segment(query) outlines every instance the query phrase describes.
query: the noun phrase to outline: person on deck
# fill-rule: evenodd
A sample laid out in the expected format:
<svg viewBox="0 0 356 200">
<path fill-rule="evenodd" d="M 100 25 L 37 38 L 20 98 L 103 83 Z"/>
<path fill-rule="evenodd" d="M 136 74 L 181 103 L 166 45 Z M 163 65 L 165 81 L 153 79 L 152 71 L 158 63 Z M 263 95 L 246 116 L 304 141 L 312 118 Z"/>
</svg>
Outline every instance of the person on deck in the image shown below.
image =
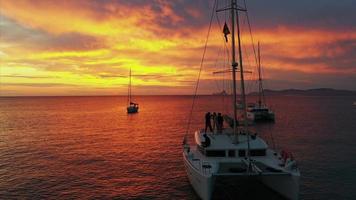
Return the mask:
<svg viewBox="0 0 356 200">
<path fill-rule="evenodd" d="M 212 116 L 213 124 L 213 130 L 215 134 L 215 130 L 217 129 L 217 116 L 216 112 L 213 112 Z"/>
<path fill-rule="evenodd" d="M 210 146 L 211 142 L 209 137 L 208 137 L 206 133 L 203 134 L 204 140 L 202 143 L 202 146 L 205 147 L 206 147 Z"/>
<path fill-rule="evenodd" d="M 211 115 L 209 111 L 207 114 L 206 112 L 205 119 L 205 132 L 206 134 L 208 127 L 211 133 L 213 130 L 211 124 Z"/>
<path fill-rule="evenodd" d="M 223 127 L 223 121 L 224 121 L 222 116 L 221 113 L 218 113 L 217 120 L 217 125 L 218 133 L 222 133 Z"/>
</svg>

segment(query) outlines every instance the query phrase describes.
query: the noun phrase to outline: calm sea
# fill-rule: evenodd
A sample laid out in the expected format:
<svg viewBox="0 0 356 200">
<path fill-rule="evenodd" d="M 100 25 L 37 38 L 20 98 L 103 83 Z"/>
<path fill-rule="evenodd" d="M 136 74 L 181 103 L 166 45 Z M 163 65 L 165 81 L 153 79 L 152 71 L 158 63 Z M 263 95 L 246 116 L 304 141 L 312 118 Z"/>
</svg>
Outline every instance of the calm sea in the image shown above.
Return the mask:
<svg viewBox="0 0 356 200">
<path fill-rule="evenodd" d="M 141 106 L 138 114 L 126 115 L 126 97 L 34 97 L 0 98 L 0 199 L 178 199 L 198 199 L 185 174 L 181 152 L 182 138 L 187 129 L 187 120 L 191 105 L 191 96 L 142 96 L 135 99 Z M 302 173 L 300 199 L 356 199 L 356 106 L 352 106 L 352 102 L 356 101 L 356 97 L 318 97 L 296 96 L 272 96 L 267 99 L 276 113 L 276 123 L 272 125 L 260 125 L 255 128 L 259 133 L 271 146 L 292 151 L 298 161 Z M 199 96 L 197 100 L 190 131 L 202 127 L 204 111 L 227 111 L 230 100 L 209 96 Z"/>
</svg>

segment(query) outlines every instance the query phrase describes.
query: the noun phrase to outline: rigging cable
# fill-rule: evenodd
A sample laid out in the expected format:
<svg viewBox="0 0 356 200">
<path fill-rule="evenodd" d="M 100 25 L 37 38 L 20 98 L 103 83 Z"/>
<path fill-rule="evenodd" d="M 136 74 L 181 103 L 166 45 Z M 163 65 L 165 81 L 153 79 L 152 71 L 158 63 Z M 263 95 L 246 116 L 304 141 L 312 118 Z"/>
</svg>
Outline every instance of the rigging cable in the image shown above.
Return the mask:
<svg viewBox="0 0 356 200">
<path fill-rule="evenodd" d="M 262 90 L 262 99 L 264 103 L 264 104 L 268 104 L 266 102 L 264 90 Z M 261 77 L 266 77 L 263 75 L 267 73 L 265 73 L 265 68 L 263 67 L 261 67 Z M 268 82 L 264 81 L 264 84 L 262 85 L 266 86 L 262 88 L 270 88 L 268 86 Z M 265 78 L 264 80 L 266 80 Z"/>
<path fill-rule="evenodd" d="M 194 93 L 192 105 L 189 116 L 188 121 L 188 123 L 185 135 L 184 134 L 183 144 L 186 144 L 187 136 L 189 131 L 194 107 L 196 99 L 198 89 L 200 80 L 200 78 L 204 62 L 206 52 L 208 44 L 209 37 L 213 19 L 217 4 L 217 0 L 215 0 L 214 3 L 210 20 L 210 22 L 206 39 L 204 48 L 199 70 L 198 77 Z"/>
<path fill-rule="evenodd" d="M 244 0 L 244 6 L 246 10 L 246 16 L 249 29 L 250 35 L 251 40 L 254 54 L 256 65 L 256 67 L 258 63 L 257 59 L 257 56 L 254 43 L 254 39 L 253 38 L 251 26 L 248 13 L 247 8 L 246 0 Z"/>
<path fill-rule="evenodd" d="M 226 68 L 226 63 L 228 63 L 230 59 L 229 47 L 226 44 L 225 39 L 222 35 L 221 37 L 223 41 L 224 46 L 223 57 L 224 58 L 226 57 L 226 61 L 225 59 L 223 59 L 223 71 L 225 71 L 227 67 Z M 226 88 L 225 90 L 225 85 L 229 85 L 228 83 L 224 83 L 228 81 L 226 80 L 225 79 L 225 73 L 222 73 L 223 78 L 222 83 L 222 88 L 224 92 L 228 91 L 229 93 L 229 88 Z M 228 110 L 227 108 L 228 104 L 225 104 L 225 96 L 227 95 L 223 95 L 222 100 L 222 105 L 226 105 L 222 107 L 222 109 L 226 114 Z M 219 30 L 221 30 L 223 29 L 220 21 L 218 13 L 216 13 L 216 18 L 218 25 Z M 227 15 L 225 11 L 225 23 L 227 19 Z"/>
<path fill-rule="evenodd" d="M 232 84 L 232 80 L 230 81 L 227 79 L 225 79 L 225 74 L 223 74 L 223 87 L 224 89 L 226 84 L 226 91 L 228 94 L 232 94 L 233 92 L 233 90 L 231 86 Z M 223 52 L 227 54 L 226 58 L 226 62 L 224 59 L 224 70 L 229 69 L 229 67 L 226 67 L 226 64 L 229 63 L 230 59 L 230 54 L 229 47 L 225 41 L 225 39 L 226 38 L 222 37 L 224 42 L 223 41 L 226 52 Z M 224 109 L 223 107 L 225 113 L 228 113 L 228 107 L 229 105 L 225 103 L 225 95 L 223 98 L 223 105 L 225 105 Z M 219 28 L 219 30 L 222 30 L 222 26 L 218 15 L 215 16 L 217 16 L 217 20 Z M 225 13 L 225 22 L 231 19 L 231 16 L 228 16 L 226 12 Z M 225 7 L 228 7 L 228 1 L 225 1 Z M 225 59 L 225 54 L 224 57 Z M 229 96 L 231 95 L 226 95 Z"/>
<path fill-rule="evenodd" d="M 243 51 L 245 56 L 245 63 L 247 63 L 247 65 L 245 64 L 246 69 L 248 67 L 250 68 L 247 70 L 251 70 L 252 65 L 250 59 L 250 54 L 247 48 L 246 49 L 247 44 L 242 46 L 243 47 Z M 247 93 L 252 91 L 253 83 L 253 79 L 255 75 L 255 73 L 250 74 L 252 75 L 246 75 L 246 79 L 247 83 L 244 85 L 246 85 L 245 89 L 246 88 Z M 241 27 L 241 35 L 243 35 L 244 31 L 244 26 L 246 23 L 246 19 L 244 19 Z M 243 38 L 242 41 L 243 43 Z"/>
<path fill-rule="evenodd" d="M 250 33 L 252 45 L 253 46 L 253 50 L 255 58 L 256 66 L 258 66 L 258 62 L 255 48 L 252 32 L 251 26 L 248 13 L 247 8 L 246 0 L 243 0 L 245 9 L 246 9 L 246 16 L 247 20 Z M 273 148 L 276 149 L 276 141 L 274 139 L 273 134 L 271 130 L 271 128 L 269 125 L 269 131 L 271 136 Z M 265 102 L 265 98 L 264 93 L 262 88 L 263 96 L 264 104 Z"/>
<path fill-rule="evenodd" d="M 258 61 L 257 57 L 256 50 L 254 42 L 253 33 L 252 35 L 252 30 L 249 17 L 248 12 L 246 1 L 247 0 L 243 0 L 245 9 L 246 9 L 246 12 L 245 13 L 247 21 L 250 34 L 251 44 L 252 42 L 252 47 L 254 55 L 255 62 L 256 66 L 257 69 L 258 67 Z M 264 93 L 262 89 L 262 91 L 264 97 Z"/>
<path fill-rule="evenodd" d="M 216 69 L 218 65 L 219 61 L 219 57 L 220 57 L 222 51 L 224 54 L 224 49 L 221 48 L 223 47 L 219 48 L 217 57 L 214 64 L 214 69 Z M 215 79 L 215 75 L 213 71 L 214 82 L 217 90 L 217 94 L 218 93 L 220 92 L 220 88 L 219 81 Z"/>
</svg>

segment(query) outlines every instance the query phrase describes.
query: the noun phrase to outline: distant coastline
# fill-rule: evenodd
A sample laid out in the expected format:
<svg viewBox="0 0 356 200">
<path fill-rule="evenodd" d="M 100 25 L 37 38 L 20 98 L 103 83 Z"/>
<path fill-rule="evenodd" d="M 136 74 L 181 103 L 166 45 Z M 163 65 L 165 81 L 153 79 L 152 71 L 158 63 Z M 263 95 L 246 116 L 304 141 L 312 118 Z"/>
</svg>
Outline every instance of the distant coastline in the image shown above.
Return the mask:
<svg viewBox="0 0 356 200">
<path fill-rule="evenodd" d="M 273 90 L 269 89 L 265 89 L 264 92 L 266 96 L 281 95 L 288 96 L 292 95 L 297 96 L 355 96 L 356 98 L 356 91 L 348 90 L 343 90 L 328 88 L 316 88 L 314 89 L 308 89 L 304 90 L 298 89 Z M 0 98 L 6 98 L 25 97 L 23 98 L 30 97 L 108 97 L 119 96 L 126 97 L 126 95 L 121 94 L 113 95 L 107 94 L 109 95 L 102 94 L 104 95 L 29 95 L 7 96 L 1 96 L 0 94 Z M 194 96 L 191 94 L 152 94 L 148 95 L 144 94 L 138 94 L 134 96 Z M 228 96 L 232 95 L 228 93 L 225 91 L 221 91 L 223 92 L 219 92 L 210 94 L 198 94 L 198 96 Z M 247 95 L 251 96 L 255 96 L 259 94 L 256 92 L 252 92 Z"/>
<path fill-rule="evenodd" d="M 277 90 L 265 89 L 264 91 L 265 95 L 271 96 L 276 95 L 289 95 L 308 96 L 356 96 L 356 91 L 348 90 L 343 90 L 328 88 L 316 88 L 312 89 L 308 89 L 304 90 L 300 89 L 293 89 Z M 224 91 L 220 93 L 214 93 L 211 95 L 230 95 L 232 94 L 228 94 Z M 252 92 L 248 94 L 250 96 L 254 96 L 258 95 L 258 92 Z"/>
<path fill-rule="evenodd" d="M 329 88 L 317 88 L 313 89 L 309 89 L 305 90 L 296 89 L 276 90 L 272 90 L 268 89 L 264 90 L 265 95 L 292 95 L 311 96 L 356 96 L 356 91 L 348 90 L 341 90 Z M 253 93 L 249 93 L 249 95 L 258 95 L 258 93 L 256 92 L 251 92 Z"/>
</svg>

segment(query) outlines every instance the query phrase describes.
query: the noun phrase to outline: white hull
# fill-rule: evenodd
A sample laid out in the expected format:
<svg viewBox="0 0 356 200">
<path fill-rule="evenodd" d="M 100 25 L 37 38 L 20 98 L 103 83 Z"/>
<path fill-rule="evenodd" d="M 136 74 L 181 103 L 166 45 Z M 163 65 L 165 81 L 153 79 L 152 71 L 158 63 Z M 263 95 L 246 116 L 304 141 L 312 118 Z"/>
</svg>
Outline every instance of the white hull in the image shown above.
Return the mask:
<svg viewBox="0 0 356 200">
<path fill-rule="evenodd" d="M 210 200 L 213 196 L 214 190 L 219 191 L 221 182 L 228 183 L 237 187 L 229 192 L 235 193 L 235 189 L 240 188 L 239 184 L 243 184 L 247 181 L 258 187 L 261 183 L 286 199 L 295 200 L 299 199 L 299 184 L 300 174 L 295 161 L 288 160 L 284 166 L 280 165 L 284 162 L 281 154 L 277 154 L 272 150 L 267 150 L 265 155 L 258 155 L 252 156 L 252 165 L 251 172 L 247 175 L 247 161 L 245 157 L 239 155 L 238 149 L 245 149 L 246 143 L 242 142 L 237 145 L 224 143 L 224 140 L 229 142 L 230 136 L 223 134 L 209 134 L 213 141 L 210 146 L 205 148 L 201 147 L 201 132 L 195 132 L 196 146 L 185 145 L 182 154 L 187 175 L 189 180 L 197 195 L 204 200 Z M 258 138 L 251 140 L 250 144 L 252 149 L 260 149 L 264 146 L 263 139 Z M 207 153 L 213 151 L 220 151 L 212 149 L 223 149 L 226 148 L 225 152 L 225 156 L 216 154 L 213 156 L 207 156 Z M 228 156 L 227 152 L 235 147 L 237 149 L 235 153 Z M 239 141 L 243 141 L 246 136 L 239 135 Z M 267 196 L 272 194 L 265 193 Z M 224 187 L 225 192 L 228 192 Z M 263 195 L 262 193 L 256 195 Z"/>
<path fill-rule="evenodd" d="M 299 185 L 300 173 L 293 175 L 282 175 L 272 176 L 274 175 L 268 176 L 261 176 L 260 181 L 265 185 L 274 191 L 275 191 L 287 199 L 294 200 L 298 200 L 299 198 Z"/>
<path fill-rule="evenodd" d="M 185 153 L 183 153 L 183 155 L 184 163 L 188 178 L 195 191 L 199 197 L 203 200 L 209 200 L 213 197 L 212 196 L 214 189 L 214 180 L 213 176 L 205 176 L 192 165 L 187 159 Z"/>
</svg>

